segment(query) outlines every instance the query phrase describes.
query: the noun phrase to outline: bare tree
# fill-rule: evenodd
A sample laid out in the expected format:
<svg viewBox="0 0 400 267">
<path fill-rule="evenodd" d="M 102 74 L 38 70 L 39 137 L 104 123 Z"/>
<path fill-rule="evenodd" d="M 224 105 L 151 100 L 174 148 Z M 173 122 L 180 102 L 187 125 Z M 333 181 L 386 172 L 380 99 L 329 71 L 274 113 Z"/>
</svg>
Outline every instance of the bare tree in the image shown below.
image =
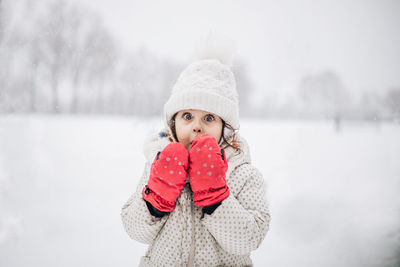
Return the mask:
<svg viewBox="0 0 400 267">
<path fill-rule="evenodd" d="M 390 117 L 393 118 L 400 119 L 400 88 L 391 88 L 387 93 L 384 102 L 385 108 L 388 110 L 389 114 Z"/>
<path fill-rule="evenodd" d="M 61 1 L 53 1 L 47 7 L 46 14 L 39 23 L 40 29 L 43 29 L 43 36 L 41 44 L 41 49 L 43 49 L 42 60 L 47 72 L 52 93 L 51 98 L 52 108 L 53 112 L 57 113 L 61 111 L 59 101 L 59 86 L 66 69 L 65 66 L 66 62 L 70 59 L 69 46 L 65 30 L 70 26 L 68 20 L 69 8 L 65 2 Z"/>
<path fill-rule="evenodd" d="M 11 13 L 9 9 L 10 7 L 9 3 L 4 3 L 6 1 L 0 0 L 0 63 L 1 61 L 0 68 L 0 111 L 6 109 L 7 93 L 7 80 L 8 74 L 10 70 L 8 66 L 11 60 L 11 55 L 7 52 L 9 48 L 9 44 L 7 43 L 6 36 L 9 31 L 9 18 Z"/>
<path fill-rule="evenodd" d="M 300 96 L 304 104 L 304 111 L 305 111 L 314 116 L 322 115 L 331 118 L 337 119 L 343 116 L 351 100 L 348 92 L 338 75 L 332 71 L 325 71 L 317 74 L 304 77 L 301 81 L 300 86 Z"/>
<path fill-rule="evenodd" d="M 99 112 L 103 113 L 107 112 L 144 115 L 159 115 L 181 68 L 179 65 L 156 56 L 148 50 L 140 49 L 131 55 L 126 51 L 121 51 L 98 17 L 63 0 L 59 0 L 40 2 L 25 0 L 18 2 L 19 6 L 14 8 L 17 2 L 2 0 L 0 8 L 0 107 L 2 112 Z M 4 2 L 8 3 L 6 11 L 4 8 Z"/>
<path fill-rule="evenodd" d="M 109 86 L 113 78 L 115 78 L 115 67 L 117 59 L 117 50 L 113 41 L 106 30 L 99 23 L 95 23 L 87 36 L 87 43 L 88 47 L 85 52 L 85 56 L 88 60 L 88 69 L 87 78 L 92 92 L 90 95 L 93 99 L 92 110 L 97 112 L 104 113 L 107 104 L 107 100 L 110 95 Z"/>
<path fill-rule="evenodd" d="M 4 6 L 4 2 L 1 0 L 0 1 L 0 44 L 1 44 L 4 37 L 5 27 L 5 22 L 4 15 L 5 17 Z"/>
<path fill-rule="evenodd" d="M 70 50 L 71 48 L 70 69 L 69 73 L 71 78 L 71 86 L 72 94 L 69 111 L 73 113 L 77 113 L 79 105 L 79 91 L 82 81 L 82 73 L 87 65 L 86 54 L 86 50 L 89 45 L 87 43 L 87 37 L 86 39 L 87 30 L 86 21 L 84 21 L 83 16 L 76 8 L 69 19 L 72 31 L 74 31 L 70 34 L 74 37 L 70 41 L 71 43 Z"/>
<path fill-rule="evenodd" d="M 378 122 L 380 120 L 383 113 L 383 99 L 381 95 L 380 95 L 375 91 L 366 91 L 361 94 L 361 97 L 358 110 L 359 109 L 360 110 L 362 119 L 366 119 L 366 120 Z"/>
</svg>

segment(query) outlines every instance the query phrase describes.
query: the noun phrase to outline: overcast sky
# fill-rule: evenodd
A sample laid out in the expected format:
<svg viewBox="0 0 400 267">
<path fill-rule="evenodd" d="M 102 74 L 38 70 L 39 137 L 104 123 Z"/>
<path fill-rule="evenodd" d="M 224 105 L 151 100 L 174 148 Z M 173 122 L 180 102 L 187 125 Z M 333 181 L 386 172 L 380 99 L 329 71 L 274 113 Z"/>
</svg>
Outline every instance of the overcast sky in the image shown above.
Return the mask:
<svg viewBox="0 0 400 267">
<path fill-rule="evenodd" d="M 400 0 L 315 1 L 311 0 L 303 1 L 223 1 L 219 0 L 185 1 L 170 0 L 166 1 L 103 0 L 68 0 L 75 1 L 98 12 L 104 19 L 104 23 L 125 47 L 133 49 L 143 46 L 159 55 L 188 63 L 197 42 L 210 30 L 224 35 L 236 41 L 237 56 L 247 62 L 253 84 L 260 90 L 292 90 L 303 76 L 328 69 L 336 71 L 340 76 L 347 87 L 357 92 L 364 90 L 372 90 L 383 91 L 390 87 L 400 87 Z"/>
</svg>

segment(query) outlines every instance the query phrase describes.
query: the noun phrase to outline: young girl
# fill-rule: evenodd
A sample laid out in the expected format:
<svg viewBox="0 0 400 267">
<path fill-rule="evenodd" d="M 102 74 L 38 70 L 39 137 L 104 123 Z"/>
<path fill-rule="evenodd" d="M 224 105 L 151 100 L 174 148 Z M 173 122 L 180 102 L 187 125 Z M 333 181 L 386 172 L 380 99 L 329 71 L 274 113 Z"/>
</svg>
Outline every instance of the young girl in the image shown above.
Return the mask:
<svg viewBox="0 0 400 267">
<path fill-rule="evenodd" d="M 265 197 L 264 181 L 259 171 L 251 165 L 249 151 L 246 141 L 238 135 L 239 122 L 238 111 L 238 98 L 234 76 L 229 67 L 217 59 L 203 59 L 190 64 L 181 74 L 173 89 L 170 97 L 164 107 L 167 128 L 148 140 L 144 146 L 144 152 L 147 160 L 142 177 L 135 192 L 122 208 L 121 216 L 126 231 L 130 237 L 140 242 L 150 245 L 145 256 L 141 258 L 140 266 L 253 266 L 249 253 L 259 247 L 269 228 L 270 215 Z"/>
</svg>

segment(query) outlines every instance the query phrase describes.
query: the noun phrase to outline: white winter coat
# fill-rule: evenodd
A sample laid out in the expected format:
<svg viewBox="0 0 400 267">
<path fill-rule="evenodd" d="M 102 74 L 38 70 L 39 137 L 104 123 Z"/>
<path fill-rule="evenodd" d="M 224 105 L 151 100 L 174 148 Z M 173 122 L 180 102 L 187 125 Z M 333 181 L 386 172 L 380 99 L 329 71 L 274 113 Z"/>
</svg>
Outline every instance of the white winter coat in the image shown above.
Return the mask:
<svg viewBox="0 0 400 267">
<path fill-rule="evenodd" d="M 162 151 L 169 142 L 168 138 L 157 135 L 148 139 L 144 147 L 144 152 L 147 160 L 142 177 L 135 192 L 128 200 L 122 208 L 121 216 L 125 230 L 132 239 L 150 245 L 145 255 L 141 258 L 140 266 L 251 266 L 250 252 L 259 247 L 269 228 L 270 215 L 265 197 L 265 186 L 262 176 L 258 170 L 251 165 L 248 145 L 242 137 L 240 140 L 242 153 L 238 154 L 233 148 L 226 148 L 225 153 L 228 163 L 228 169 L 226 175 L 227 184 L 230 189 L 230 196 L 210 215 L 203 215 L 202 208 L 194 205 L 192 192 L 188 180 L 176 202 L 176 208 L 169 214 L 160 219 L 153 216 L 149 212 L 141 193 L 143 188 L 147 183 L 150 171 L 150 167 L 158 151 Z"/>
</svg>

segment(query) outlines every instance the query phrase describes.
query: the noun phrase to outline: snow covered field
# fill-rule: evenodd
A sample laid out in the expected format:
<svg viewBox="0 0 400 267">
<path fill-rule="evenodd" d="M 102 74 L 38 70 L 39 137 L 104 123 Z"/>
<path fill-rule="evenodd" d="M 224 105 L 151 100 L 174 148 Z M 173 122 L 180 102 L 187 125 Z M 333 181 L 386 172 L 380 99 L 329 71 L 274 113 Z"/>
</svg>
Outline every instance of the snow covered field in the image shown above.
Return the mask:
<svg viewBox="0 0 400 267">
<path fill-rule="evenodd" d="M 149 119 L 126 117 L 98 116 L 20 116 L 0 116 L 0 266 L 137 266 L 140 256 L 144 254 L 146 246 L 130 239 L 123 229 L 120 217 L 120 209 L 135 188 L 143 168 L 142 141 L 148 133 L 159 129 L 163 125 L 160 118 Z M 261 247 L 252 254 L 255 266 L 290 267 L 331 266 L 400 266 L 400 125 L 383 123 L 379 125 L 365 123 L 344 124 L 341 132 L 336 134 L 332 122 L 242 120 L 241 133 L 249 142 L 254 165 L 261 170 L 268 185 L 268 195 L 272 218 L 269 232 Z"/>
</svg>

